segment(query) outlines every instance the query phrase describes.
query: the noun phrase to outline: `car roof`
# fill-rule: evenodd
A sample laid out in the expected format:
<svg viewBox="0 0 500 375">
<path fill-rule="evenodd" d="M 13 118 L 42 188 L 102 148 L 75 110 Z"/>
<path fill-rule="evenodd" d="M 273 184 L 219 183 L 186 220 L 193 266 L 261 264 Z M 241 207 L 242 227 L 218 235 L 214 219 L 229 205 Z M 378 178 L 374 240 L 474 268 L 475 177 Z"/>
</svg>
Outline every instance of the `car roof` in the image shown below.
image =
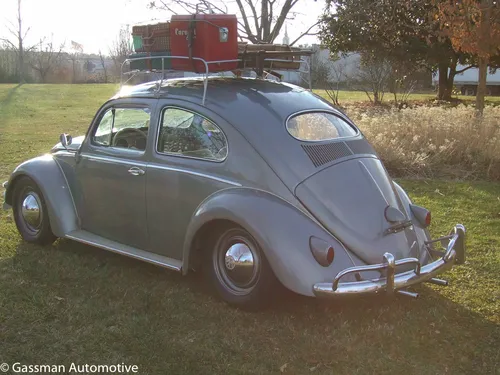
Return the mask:
<svg viewBox="0 0 500 375">
<path fill-rule="evenodd" d="M 233 112 L 236 118 L 240 118 L 246 114 L 254 116 L 258 113 L 262 114 L 265 112 L 281 122 L 293 113 L 312 109 L 333 111 L 341 114 L 330 103 L 306 89 L 289 83 L 252 78 L 216 77 L 208 77 L 207 90 L 205 102 L 206 107 L 227 118 Z M 158 99 L 167 98 L 179 99 L 198 104 L 202 104 L 204 85 L 204 77 L 192 77 L 150 82 L 138 85 L 123 87 L 113 99 L 120 98 L 154 98 Z"/>
</svg>

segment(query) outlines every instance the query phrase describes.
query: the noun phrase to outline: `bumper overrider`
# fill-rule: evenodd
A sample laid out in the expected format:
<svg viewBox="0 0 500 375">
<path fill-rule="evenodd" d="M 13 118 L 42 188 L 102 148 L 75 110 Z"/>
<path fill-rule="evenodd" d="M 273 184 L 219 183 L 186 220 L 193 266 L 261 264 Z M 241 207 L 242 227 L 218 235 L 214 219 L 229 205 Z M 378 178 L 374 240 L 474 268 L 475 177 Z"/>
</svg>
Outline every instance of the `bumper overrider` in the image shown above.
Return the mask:
<svg viewBox="0 0 500 375">
<path fill-rule="evenodd" d="M 392 254 L 387 252 L 383 256 L 383 262 L 379 264 L 349 267 L 338 273 L 331 283 L 318 283 L 314 285 L 313 292 L 317 297 L 336 298 L 343 298 L 348 296 L 369 295 L 384 293 L 389 294 L 398 293 L 418 298 L 418 294 L 406 291 L 405 288 L 424 282 L 428 282 L 440 285 L 448 285 L 446 281 L 434 277 L 452 268 L 454 264 L 462 264 L 465 260 L 465 227 L 458 223 L 449 235 L 424 243 L 427 249 L 437 260 L 422 266 L 417 258 L 407 258 L 396 260 Z M 378 279 L 362 280 L 362 274 L 366 271 L 381 271 L 385 276 Z M 341 282 L 342 278 L 349 274 L 354 274 L 359 281 L 347 282 Z M 413 270 L 397 273 L 397 267 L 404 265 L 414 265 Z M 443 244 L 444 251 L 437 251 L 432 248 L 432 244 L 438 242 Z"/>
</svg>

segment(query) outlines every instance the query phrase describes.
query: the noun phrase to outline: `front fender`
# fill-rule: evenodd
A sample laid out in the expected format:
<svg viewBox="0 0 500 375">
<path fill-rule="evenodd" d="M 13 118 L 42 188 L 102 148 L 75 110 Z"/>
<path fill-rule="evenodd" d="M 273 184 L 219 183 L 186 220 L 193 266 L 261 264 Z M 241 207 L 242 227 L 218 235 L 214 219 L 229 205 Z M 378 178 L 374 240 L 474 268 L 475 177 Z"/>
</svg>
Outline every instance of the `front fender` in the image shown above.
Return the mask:
<svg viewBox="0 0 500 375">
<path fill-rule="evenodd" d="M 343 245 L 307 214 L 281 198 L 273 194 L 252 188 L 239 187 L 221 190 L 207 198 L 198 208 L 192 217 L 187 231 L 183 249 L 183 272 L 187 272 L 192 243 L 198 230 L 208 223 L 214 220 L 229 220 L 246 229 L 259 243 L 276 276 L 285 287 L 299 294 L 313 296 L 313 285 L 321 281 L 330 282 L 336 274 L 347 267 L 365 264 L 346 250 Z M 315 260 L 310 249 L 309 240 L 312 235 L 328 242 L 335 248 L 335 259 L 329 267 L 323 267 Z"/>
<path fill-rule="evenodd" d="M 43 195 L 47 208 L 52 231 L 56 236 L 61 237 L 74 230 L 78 229 L 78 218 L 71 192 L 64 174 L 56 160 L 49 154 L 31 159 L 19 165 L 10 176 L 5 195 L 6 204 L 13 205 L 13 192 L 15 188 L 16 182 L 20 177 L 25 176 L 29 177 L 37 184 Z"/>
</svg>

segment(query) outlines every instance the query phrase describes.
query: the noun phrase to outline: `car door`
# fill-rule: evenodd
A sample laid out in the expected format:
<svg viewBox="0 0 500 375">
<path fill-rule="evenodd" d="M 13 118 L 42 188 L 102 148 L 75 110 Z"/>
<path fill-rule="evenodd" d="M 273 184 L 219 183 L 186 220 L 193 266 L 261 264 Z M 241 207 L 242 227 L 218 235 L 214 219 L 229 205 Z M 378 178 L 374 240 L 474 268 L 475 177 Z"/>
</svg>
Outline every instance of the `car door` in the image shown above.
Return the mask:
<svg viewBox="0 0 500 375">
<path fill-rule="evenodd" d="M 151 247 L 151 251 L 175 259 L 182 259 L 183 244 L 187 227 L 193 214 L 201 202 L 216 191 L 232 186 L 241 186 L 224 176 L 229 144 L 220 124 L 223 120 L 209 113 L 205 110 L 182 103 L 183 106 L 167 105 L 157 109 L 159 118 L 156 139 L 147 170 L 147 200 L 148 222 Z"/>
<path fill-rule="evenodd" d="M 156 100 L 136 100 L 132 102 L 118 99 L 102 109 L 96 118 L 81 149 L 76 169 L 76 178 L 81 194 L 78 205 L 82 229 L 114 241 L 141 249 L 147 249 L 149 244 L 148 238 L 145 193 L 146 185 L 147 153 L 149 127 Z"/>
</svg>

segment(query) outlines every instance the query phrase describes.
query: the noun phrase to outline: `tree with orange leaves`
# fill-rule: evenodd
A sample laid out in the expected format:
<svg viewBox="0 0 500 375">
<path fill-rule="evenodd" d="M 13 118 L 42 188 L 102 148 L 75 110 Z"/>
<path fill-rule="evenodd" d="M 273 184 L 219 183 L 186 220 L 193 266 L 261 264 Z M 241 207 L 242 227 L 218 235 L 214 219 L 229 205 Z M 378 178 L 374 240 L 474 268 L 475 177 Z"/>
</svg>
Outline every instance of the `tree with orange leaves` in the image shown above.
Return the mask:
<svg viewBox="0 0 500 375">
<path fill-rule="evenodd" d="M 500 54 L 500 2 L 497 0 L 453 0 L 441 1 L 437 0 L 439 13 L 436 15 L 439 19 L 442 31 L 445 36 L 450 38 L 453 48 L 458 51 L 475 55 L 477 58 L 479 70 L 479 80 L 476 98 L 476 110 L 478 115 L 482 115 L 484 107 L 484 100 L 486 89 L 487 70 L 492 58 Z"/>
</svg>

